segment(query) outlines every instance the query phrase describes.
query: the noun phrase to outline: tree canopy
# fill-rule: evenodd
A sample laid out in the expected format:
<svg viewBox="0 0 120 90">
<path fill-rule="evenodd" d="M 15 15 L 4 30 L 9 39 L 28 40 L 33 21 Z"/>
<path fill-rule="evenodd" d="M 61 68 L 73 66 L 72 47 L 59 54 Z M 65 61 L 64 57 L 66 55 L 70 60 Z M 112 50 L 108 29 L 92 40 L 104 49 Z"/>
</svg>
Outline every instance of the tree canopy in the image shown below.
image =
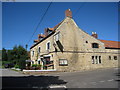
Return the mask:
<svg viewBox="0 0 120 90">
<path fill-rule="evenodd" d="M 2 61 L 10 61 L 12 63 L 16 64 L 20 66 L 20 68 L 24 68 L 25 66 L 25 60 L 27 60 L 29 58 L 27 50 L 22 46 L 20 45 L 18 46 L 14 46 L 12 50 L 6 50 L 4 47 L 2 50 Z"/>
</svg>

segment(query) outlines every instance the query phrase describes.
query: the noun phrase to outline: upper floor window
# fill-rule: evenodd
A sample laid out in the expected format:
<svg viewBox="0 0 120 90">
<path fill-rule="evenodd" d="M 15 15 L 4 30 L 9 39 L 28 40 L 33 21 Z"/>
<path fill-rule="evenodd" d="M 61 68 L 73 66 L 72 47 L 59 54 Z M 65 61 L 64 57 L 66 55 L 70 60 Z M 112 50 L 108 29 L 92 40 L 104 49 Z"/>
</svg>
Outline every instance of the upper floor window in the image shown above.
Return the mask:
<svg viewBox="0 0 120 90">
<path fill-rule="evenodd" d="M 34 56 L 34 51 L 32 51 L 32 56 Z"/>
<path fill-rule="evenodd" d="M 50 42 L 47 42 L 46 46 L 46 50 L 49 50 L 50 48 Z"/>
<path fill-rule="evenodd" d="M 40 53 L 41 47 L 38 48 L 38 53 Z"/>
<path fill-rule="evenodd" d="M 99 44 L 97 43 L 92 43 L 92 48 L 99 48 Z"/>
</svg>

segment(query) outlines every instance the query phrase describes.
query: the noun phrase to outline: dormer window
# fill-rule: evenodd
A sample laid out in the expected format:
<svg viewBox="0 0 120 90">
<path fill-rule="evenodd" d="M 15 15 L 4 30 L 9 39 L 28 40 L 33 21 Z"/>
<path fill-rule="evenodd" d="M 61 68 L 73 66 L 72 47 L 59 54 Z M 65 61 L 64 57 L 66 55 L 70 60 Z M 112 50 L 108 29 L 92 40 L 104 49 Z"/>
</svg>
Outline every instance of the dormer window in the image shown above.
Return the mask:
<svg viewBox="0 0 120 90">
<path fill-rule="evenodd" d="M 97 43 L 92 43 L 92 48 L 99 48 L 99 44 Z"/>
<path fill-rule="evenodd" d="M 48 34 L 51 34 L 53 32 L 49 30 L 48 29 Z"/>
</svg>

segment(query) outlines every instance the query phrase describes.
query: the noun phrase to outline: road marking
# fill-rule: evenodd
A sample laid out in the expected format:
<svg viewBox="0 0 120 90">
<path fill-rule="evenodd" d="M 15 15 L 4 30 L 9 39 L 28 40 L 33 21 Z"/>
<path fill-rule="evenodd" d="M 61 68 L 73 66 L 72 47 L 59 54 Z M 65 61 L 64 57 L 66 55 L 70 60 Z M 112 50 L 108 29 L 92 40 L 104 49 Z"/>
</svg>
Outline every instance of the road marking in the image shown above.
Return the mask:
<svg viewBox="0 0 120 90">
<path fill-rule="evenodd" d="M 104 81 L 98 81 L 102 83 L 102 82 L 106 82 Z"/>
<path fill-rule="evenodd" d="M 33 86 L 32 88 L 39 88 L 37 86 Z"/>
<path fill-rule="evenodd" d="M 50 86 L 48 87 L 50 88 L 68 88 L 64 85 L 52 85 Z"/>
<path fill-rule="evenodd" d="M 115 79 L 110 79 L 112 80 L 107 80 L 109 81 L 113 81 Z"/>
</svg>

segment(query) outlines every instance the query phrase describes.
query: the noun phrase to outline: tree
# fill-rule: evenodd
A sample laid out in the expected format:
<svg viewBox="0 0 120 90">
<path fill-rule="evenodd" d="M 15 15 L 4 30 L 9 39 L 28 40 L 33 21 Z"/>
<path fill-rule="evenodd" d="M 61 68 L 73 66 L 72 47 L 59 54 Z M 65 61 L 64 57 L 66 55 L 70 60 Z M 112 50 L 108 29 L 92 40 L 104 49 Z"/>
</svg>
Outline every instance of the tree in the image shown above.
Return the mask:
<svg viewBox="0 0 120 90">
<path fill-rule="evenodd" d="M 13 50 L 9 50 L 7 51 L 8 61 L 10 61 L 14 60 Z"/>
<path fill-rule="evenodd" d="M 14 60 L 16 60 L 16 62 L 20 67 L 20 69 L 24 69 L 25 68 L 26 60 L 28 59 L 28 55 L 26 50 L 23 46 L 19 45 L 18 48 L 16 45 L 13 49 L 14 56 Z"/>
<path fill-rule="evenodd" d="M 2 50 L 2 59 L 3 61 L 7 61 L 8 60 L 7 53 L 6 49 L 4 47 Z"/>
<path fill-rule="evenodd" d="M 3 51 L 3 60 L 7 60 L 11 62 L 12 63 L 19 65 L 20 69 L 24 69 L 25 67 L 26 61 L 29 57 L 28 56 L 28 52 L 27 51 L 23 46 L 19 45 L 20 46 L 15 45 L 12 50 L 7 50 L 3 48 L 2 53 Z"/>
</svg>

